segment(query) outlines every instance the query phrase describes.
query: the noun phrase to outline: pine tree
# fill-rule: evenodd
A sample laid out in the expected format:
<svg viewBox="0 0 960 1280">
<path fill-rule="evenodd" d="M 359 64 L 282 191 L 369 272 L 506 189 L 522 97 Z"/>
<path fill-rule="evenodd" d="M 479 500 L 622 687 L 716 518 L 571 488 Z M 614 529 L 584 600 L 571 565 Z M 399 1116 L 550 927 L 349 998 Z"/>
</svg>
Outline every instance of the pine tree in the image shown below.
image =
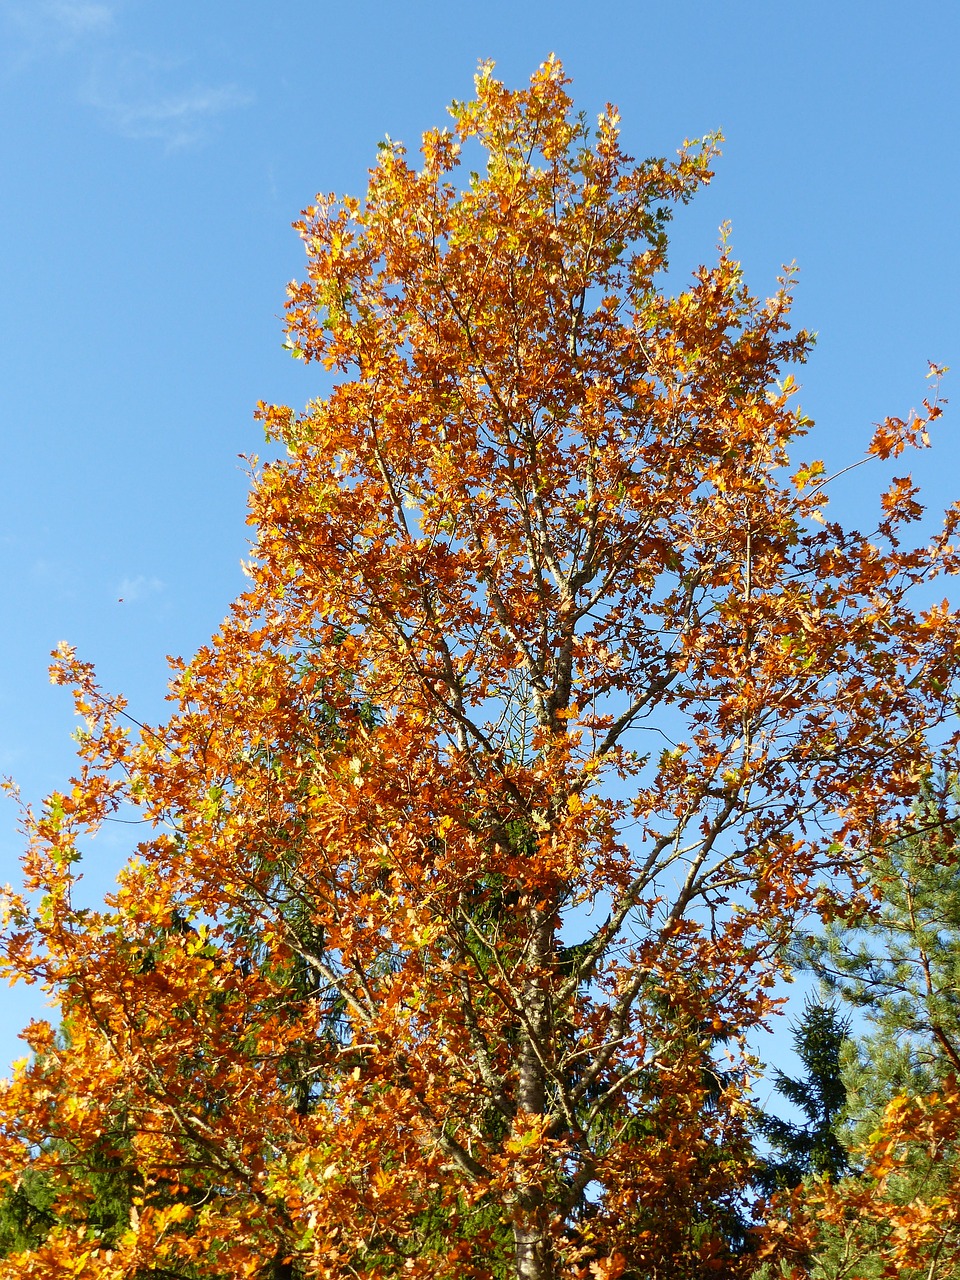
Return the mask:
<svg viewBox="0 0 960 1280">
<path fill-rule="evenodd" d="M 908 829 L 864 867 L 872 905 L 832 923 L 821 937 L 806 940 L 799 958 L 866 1022 L 866 1034 L 847 1037 L 838 1054 L 838 1085 L 847 1095 L 838 1134 L 847 1164 L 810 1172 L 850 1175 L 832 1184 L 810 1182 L 806 1200 L 818 1223 L 809 1274 L 816 1280 L 887 1277 L 909 1280 L 954 1280 L 960 1273 L 960 1102 L 956 1077 L 960 1063 L 960 869 L 956 851 L 958 779 L 949 777 L 936 787 L 931 785 L 914 810 Z"/>
<path fill-rule="evenodd" d="M 855 1143 L 874 1130 L 885 1106 L 897 1095 L 920 1096 L 936 1088 L 960 1069 L 960 870 L 955 843 L 959 827 L 956 809 L 960 796 L 957 779 L 948 780 L 935 790 L 932 786 L 915 809 L 908 831 L 865 868 L 874 905 L 829 926 L 821 938 L 808 940 L 802 949 L 802 962 L 866 1020 L 868 1033 L 848 1041 L 843 1054 L 843 1079 L 848 1092 L 848 1142 Z"/>
</svg>

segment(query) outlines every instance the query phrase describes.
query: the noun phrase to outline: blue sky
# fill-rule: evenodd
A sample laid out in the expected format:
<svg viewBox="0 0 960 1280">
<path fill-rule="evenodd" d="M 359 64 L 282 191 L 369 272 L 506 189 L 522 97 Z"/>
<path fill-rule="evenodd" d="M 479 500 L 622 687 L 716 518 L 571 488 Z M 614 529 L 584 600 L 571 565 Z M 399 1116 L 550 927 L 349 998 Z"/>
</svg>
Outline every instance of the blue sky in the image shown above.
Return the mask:
<svg viewBox="0 0 960 1280">
<path fill-rule="evenodd" d="M 324 390 L 321 375 L 290 360 L 281 347 L 284 285 L 301 270 L 301 246 L 289 224 L 318 191 L 361 193 L 377 142 L 387 133 L 415 147 L 423 129 L 445 122 L 445 103 L 469 96 L 478 59 L 494 58 L 501 78 L 520 84 L 551 51 L 563 58 L 579 106 L 594 116 L 609 99 L 621 106 L 626 148 L 638 155 L 673 153 L 683 140 L 721 127 L 727 138 L 715 183 L 675 222 L 675 273 L 713 256 L 720 222 L 731 220 L 733 247 L 755 292 L 770 292 L 782 262 L 799 263 L 797 322 L 819 332 L 819 347 L 803 375 L 803 406 L 819 423 L 809 449 L 837 468 L 861 455 L 872 422 L 920 403 L 928 359 L 955 366 L 946 391 L 960 401 L 958 202 L 960 179 L 960 7 L 954 3 L 733 0 L 511 0 L 466 7 L 449 0 L 253 3 L 249 0 L 0 0 L 0 373 L 4 476 L 0 526 L 0 765 L 34 801 L 69 776 L 73 724 L 68 695 L 47 682 L 48 651 L 61 639 L 71 641 L 145 720 L 161 716 L 168 653 L 190 654 L 216 627 L 243 581 L 245 476 L 238 456 L 263 444 L 251 412 L 259 398 L 299 404 Z M 959 494 L 960 468 L 954 411 L 930 452 L 910 461 L 935 509 Z M 835 490 L 835 509 L 853 523 L 868 524 L 880 475 L 865 468 Z M 16 989 L 0 1002 L 0 1060 L 19 1052 L 14 1032 L 40 1005 L 34 992 Z M 124 835 L 102 833 L 87 866 L 89 892 L 102 892 L 124 851 Z M 16 813 L 0 809 L 0 882 L 17 877 Z"/>
</svg>

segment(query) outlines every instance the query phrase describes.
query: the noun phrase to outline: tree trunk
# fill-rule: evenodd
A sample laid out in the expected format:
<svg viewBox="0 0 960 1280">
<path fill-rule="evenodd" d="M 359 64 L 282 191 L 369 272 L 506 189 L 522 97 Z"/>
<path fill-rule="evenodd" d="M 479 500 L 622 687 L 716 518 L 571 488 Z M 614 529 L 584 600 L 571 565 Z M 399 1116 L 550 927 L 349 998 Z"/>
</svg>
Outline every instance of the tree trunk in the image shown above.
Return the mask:
<svg viewBox="0 0 960 1280">
<path fill-rule="evenodd" d="M 514 1222 L 513 1227 L 517 1280 L 555 1280 L 554 1258 L 549 1233 L 548 1216 L 541 1206 L 539 1212 L 535 1212 L 532 1221 Z"/>
<path fill-rule="evenodd" d="M 547 989 L 553 933 L 554 912 L 541 907 L 533 909 L 532 973 L 525 987 L 524 996 L 525 1024 L 521 1029 L 518 1092 L 518 1119 L 521 1124 L 532 1117 L 542 1121 L 546 1105 L 546 1082 L 542 1055 L 550 1039 L 548 1023 L 550 1006 Z M 513 1223 L 517 1280 L 556 1280 L 556 1268 L 550 1228 L 552 1215 L 542 1187 L 528 1183 L 519 1183 L 516 1189 L 516 1205 Z"/>
</svg>

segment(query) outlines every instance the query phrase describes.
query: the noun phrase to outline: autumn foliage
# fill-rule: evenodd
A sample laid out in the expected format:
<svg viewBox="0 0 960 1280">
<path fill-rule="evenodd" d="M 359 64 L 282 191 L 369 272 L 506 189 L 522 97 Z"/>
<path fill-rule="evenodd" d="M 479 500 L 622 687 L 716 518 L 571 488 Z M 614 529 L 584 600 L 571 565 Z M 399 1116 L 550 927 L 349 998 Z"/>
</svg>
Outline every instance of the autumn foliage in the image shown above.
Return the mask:
<svg viewBox="0 0 960 1280">
<path fill-rule="evenodd" d="M 864 536 L 828 518 L 824 465 L 787 458 L 807 429 L 791 371 L 808 354 L 809 336 L 789 329 L 789 277 L 766 302 L 752 297 L 727 246 L 675 296 L 663 286 L 669 212 L 711 178 L 715 141 L 686 144 L 676 160 L 634 161 L 622 151 L 613 107 L 592 130 L 573 113 L 560 64 L 550 60 L 516 93 L 481 68 L 474 101 L 453 105 L 453 129 L 427 133 L 415 166 L 397 143 L 381 145 L 364 200 L 319 198 L 299 223 L 309 267 L 287 304 L 291 350 L 336 372 L 334 391 L 302 412 L 261 405 L 266 431 L 288 454 L 254 475 L 252 584 L 209 645 L 174 669 L 169 720 L 132 733 L 122 699 L 101 693 L 91 668 L 63 647 L 54 676 L 73 687 L 83 725 L 78 778 L 31 819 L 25 894 L 8 897 L 5 967 L 58 995 L 63 1032 L 35 1022 L 27 1036 L 34 1054 L 0 1095 L 0 1163 L 11 1186 L 28 1168 L 56 1186 L 56 1222 L 43 1241 L 0 1263 L 0 1277 L 514 1277 L 539 1280 L 750 1275 L 764 1234 L 748 1217 L 753 1174 L 744 1037 L 769 1019 L 772 987 L 797 919 L 842 911 L 859 894 L 859 860 L 895 835 L 934 765 L 951 767 L 960 630 L 925 585 L 958 569 L 955 507 L 934 539 L 912 547 L 905 528 L 921 513 L 911 482 L 897 478 L 881 497 L 878 528 Z M 103 911 L 76 910 L 70 898 L 81 851 L 103 820 L 138 810 L 148 828 Z M 129 1219 L 98 1230 L 88 1223 L 91 1171 L 108 1167 L 127 1181 Z M 883 459 L 921 442 L 940 409 L 932 399 L 918 415 L 881 424 L 868 451 Z"/>
</svg>

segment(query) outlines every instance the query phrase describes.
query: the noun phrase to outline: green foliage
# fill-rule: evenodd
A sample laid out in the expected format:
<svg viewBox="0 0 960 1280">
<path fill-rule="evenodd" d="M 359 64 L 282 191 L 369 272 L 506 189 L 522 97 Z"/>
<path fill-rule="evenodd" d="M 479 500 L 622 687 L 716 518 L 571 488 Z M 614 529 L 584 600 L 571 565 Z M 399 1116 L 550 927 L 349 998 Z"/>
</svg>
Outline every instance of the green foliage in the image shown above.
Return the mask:
<svg viewBox="0 0 960 1280">
<path fill-rule="evenodd" d="M 960 791 L 956 777 L 931 786 L 914 809 L 908 831 L 863 867 L 871 904 L 853 915 L 829 925 L 821 936 L 804 940 L 795 958 L 848 1006 L 864 1032 L 854 1036 L 835 1010 L 820 1005 L 819 1028 L 805 1020 L 807 1030 L 819 1033 L 796 1045 L 808 1069 L 806 1082 L 778 1081 L 778 1089 L 809 1117 L 815 1108 L 834 1117 L 826 1145 L 804 1165 L 797 1133 L 782 1122 L 764 1120 L 763 1133 L 781 1154 L 764 1189 L 795 1185 L 802 1174 L 808 1191 L 817 1187 L 810 1175 L 827 1175 L 834 1180 L 844 1212 L 818 1227 L 817 1244 L 803 1272 L 811 1280 L 881 1280 L 891 1276 L 892 1225 L 905 1206 L 938 1204 L 958 1179 L 957 1148 L 942 1144 L 934 1151 L 922 1140 L 897 1149 L 897 1163 L 881 1183 L 863 1156 L 894 1098 L 925 1099 L 949 1084 L 960 1071 L 960 865 L 956 844 Z M 954 1229 L 946 1223 L 945 1234 L 932 1234 L 929 1255 L 921 1267 L 896 1265 L 897 1280 L 956 1280 Z M 754 1280 L 775 1280 L 780 1271 L 767 1267 Z"/>
<path fill-rule="evenodd" d="M 841 1054 L 849 1039 L 849 1021 L 841 1017 L 836 1007 L 810 999 L 793 1030 L 794 1048 L 805 1070 L 804 1077 L 796 1081 L 778 1070 L 774 1077 L 776 1091 L 802 1114 L 802 1123 L 793 1123 L 775 1115 L 760 1115 L 756 1129 L 771 1147 L 773 1156 L 767 1160 L 756 1182 L 764 1192 L 797 1186 L 808 1175 L 838 1177 L 849 1170 L 848 1153 L 837 1135 L 837 1124 L 846 1103 L 846 1089 L 841 1072 Z"/>
<path fill-rule="evenodd" d="M 42 1243 L 58 1220 L 55 1210 L 56 1193 L 49 1179 L 32 1169 L 22 1177 L 16 1186 L 6 1192 L 0 1201 L 0 1257 L 32 1248 Z"/>
<path fill-rule="evenodd" d="M 358 1276 L 370 1276 L 372 1280 L 403 1279 L 407 1260 L 426 1256 L 443 1257 L 458 1241 L 463 1247 L 460 1263 L 465 1276 L 480 1274 L 492 1280 L 509 1280 L 514 1274 L 514 1243 L 510 1225 L 504 1218 L 501 1205 L 487 1198 L 471 1205 L 461 1197 L 452 1208 L 442 1204 L 433 1193 L 429 1198 L 433 1201 L 414 1218 L 412 1233 L 402 1238 L 386 1230 L 355 1263 Z"/>
<path fill-rule="evenodd" d="M 885 1106 L 895 1095 L 921 1096 L 935 1089 L 947 1074 L 960 1073 L 960 865 L 956 843 L 960 794 L 956 779 L 948 779 L 937 791 L 931 788 L 915 808 L 910 831 L 866 867 L 875 906 L 844 922 L 831 924 L 822 937 L 805 941 L 800 960 L 867 1022 L 868 1033 L 846 1043 L 842 1056 L 842 1074 L 847 1093 L 847 1143 L 855 1145 L 875 1129 Z"/>
</svg>

